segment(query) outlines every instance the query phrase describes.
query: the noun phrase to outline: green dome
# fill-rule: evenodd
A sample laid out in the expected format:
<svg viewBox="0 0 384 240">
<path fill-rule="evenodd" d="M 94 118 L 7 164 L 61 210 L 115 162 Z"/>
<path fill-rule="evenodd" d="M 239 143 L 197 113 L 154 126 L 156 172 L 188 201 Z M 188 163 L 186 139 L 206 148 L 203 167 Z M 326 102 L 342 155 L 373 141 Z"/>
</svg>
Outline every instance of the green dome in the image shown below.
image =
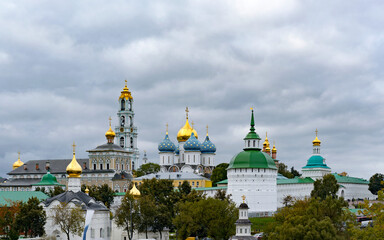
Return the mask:
<svg viewBox="0 0 384 240">
<path fill-rule="evenodd" d="M 330 168 L 326 165 L 325 160 L 322 156 L 318 155 L 314 155 L 310 157 L 307 162 L 307 165 L 302 168 Z"/>
<path fill-rule="evenodd" d="M 58 183 L 57 178 L 51 174 L 49 173 L 51 172 L 47 172 L 42 178 L 40 182 L 32 185 L 42 186 L 59 185 L 63 186 L 62 185 Z"/>
<path fill-rule="evenodd" d="M 229 165 L 228 169 L 243 168 L 260 168 L 273 169 L 277 169 L 277 168 L 273 159 L 267 154 L 256 149 L 246 149 L 233 157 Z"/>
</svg>

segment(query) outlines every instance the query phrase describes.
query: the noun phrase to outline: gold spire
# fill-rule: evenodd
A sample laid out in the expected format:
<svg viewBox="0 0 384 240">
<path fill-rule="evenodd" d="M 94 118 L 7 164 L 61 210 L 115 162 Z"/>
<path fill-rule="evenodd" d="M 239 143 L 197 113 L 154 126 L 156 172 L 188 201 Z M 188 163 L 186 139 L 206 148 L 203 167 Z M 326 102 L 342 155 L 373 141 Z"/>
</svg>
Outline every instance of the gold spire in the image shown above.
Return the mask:
<svg viewBox="0 0 384 240">
<path fill-rule="evenodd" d="M 72 177 L 77 178 L 81 177 L 82 169 L 78 162 L 77 161 L 75 155 L 75 148 L 76 146 L 74 141 L 73 144 L 73 158 L 69 165 L 67 166 L 66 171 L 69 176 L 67 177 Z"/>
<path fill-rule="evenodd" d="M 131 93 L 127 87 L 127 80 L 125 80 L 125 86 L 119 98 L 119 99 L 123 99 L 127 100 L 129 99 L 133 99 L 131 95 Z"/>
<path fill-rule="evenodd" d="M 13 167 L 13 171 L 14 170 L 23 165 L 24 164 L 20 159 L 20 150 L 18 153 L 18 159 L 15 163 L 14 161 Z"/>
<path fill-rule="evenodd" d="M 111 122 L 112 118 L 110 116 L 109 118 L 109 128 L 107 132 L 106 131 L 105 135 L 107 139 L 108 143 L 113 143 L 114 138 L 116 134 L 115 133 L 112 129 L 111 126 Z"/>
<path fill-rule="evenodd" d="M 168 123 L 166 123 L 166 135 L 168 135 Z"/>
<path fill-rule="evenodd" d="M 141 194 L 139 190 L 137 189 L 135 184 L 133 184 L 133 186 L 129 192 L 129 194 L 131 194 L 135 199 L 139 198 Z"/>
<path fill-rule="evenodd" d="M 315 146 L 320 146 L 321 142 L 318 138 L 317 134 L 318 136 L 318 131 L 316 128 L 315 134 L 316 132 L 316 137 L 312 142 L 314 147 Z"/>
<path fill-rule="evenodd" d="M 192 131 L 197 139 L 198 137 L 198 135 L 195 129 L 192 129 L 194 128 L 190 126 L 188 119 L 189 118 L 188 113 L 189 111 L 187 106 L 186 109 L 186 120 L 185 124 L 179 131 L 177 135 L 177 138 L 178 142 L 184 142 L 188 140 L 192 133 Z"/>
<path fill-rule="evenodd" d="M 208 124 L 206 127 L 206 136 L 208 136 Z"/>
</svg>

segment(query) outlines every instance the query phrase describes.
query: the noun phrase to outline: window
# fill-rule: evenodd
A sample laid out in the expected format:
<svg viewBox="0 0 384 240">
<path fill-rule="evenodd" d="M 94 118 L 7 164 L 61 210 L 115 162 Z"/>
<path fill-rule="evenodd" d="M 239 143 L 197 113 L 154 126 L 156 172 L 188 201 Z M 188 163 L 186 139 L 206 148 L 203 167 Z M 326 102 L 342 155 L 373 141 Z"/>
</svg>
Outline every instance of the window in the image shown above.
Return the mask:
<svg viewBox="0 0 384 240">
<path fill-rule="evenodd" d="M 132 137 L 130 138 L 131 148 L 133 148 L 133 138 Z"/>
<path fill-rule="evenodd" d="M 196 184 L 198 188 L 199 186 L 199 182 L 197 180 Z"/>
<path fill-rule="evenodd" d="M 106 169 L 109 169 L 109 163 L 107 163 Z"/>
<path fill-rule="evenodd" d="M 91 238 L 95 238 L 95 229 L 91 228 Z"/>
<path fill-rule="evenodd" d="M 194 186 L 194 181 L 192 181 L 192 186 Z"/>
<path fill-rule="evenodd" d="M 245 233 L 247 233 L 247 229 L 245 227 L 244 232 Z"/>
<path fill-rule="evenodd" d="M 103 170 L 103 164 L 100 164 L 100 170 Z"/>
<path fill-rule="evenodd" d="M 121 168 L 121 170 L 124 170 L 124 165 L 122 163 Z"/>
<path fill-rule="evenodd" d="M 96 170 L 96 164 L 93 164 L 93 169 Z"/>
<path fill-rule="evenodd" d="M 248 147 L 250 147 L 250 141 L 248 141 Z"/>
<path fill-rule="evenodd" d="M 100 238 L 104 238 L 104 231 L 101 227 L 100 230 Z"/>
<path fill-rule="evenodd" d="M 242 228 L 240 228 L 240 233 L 242 233 Z"/>
<path fill-rule="evenodd" d="M 124 137 L 121 137 L 120 140 L 120 145 L 123 149 L 124 147 Z"/>
<path fill-rule="evenodd" d="M 121 101 L 121 110 L 125 110 L 125 101 L 123 98 Z"/>
</svg>

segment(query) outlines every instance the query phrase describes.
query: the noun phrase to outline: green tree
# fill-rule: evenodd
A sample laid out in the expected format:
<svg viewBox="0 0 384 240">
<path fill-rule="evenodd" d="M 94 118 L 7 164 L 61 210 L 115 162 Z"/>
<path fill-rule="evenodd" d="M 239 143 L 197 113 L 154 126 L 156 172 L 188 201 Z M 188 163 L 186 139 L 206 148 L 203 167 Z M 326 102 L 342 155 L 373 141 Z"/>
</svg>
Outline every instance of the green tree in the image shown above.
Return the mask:
<svg viewBox="0 0 384 240">
<path fill-rule="evenodd" d="M 61 187 L 59 186 L 54 186 L 54 188 L 49 190 L 48 195 L 51 197 L 53 197 L 62 193 L 66 191 Z"/>
<path fill-rule="evenodd" d="M 188 181 L 184 180 L 182 184 L 179 186 L 178 187 L 179 192 L 183 195 L 187 195 L 191 192 L 192 188 L 190 185 Z"/>
<path fill-rule="evenodd" d="M 92 186 L 88 186 L 84 185 L 84 183 L 81 188 L 82 191 L 85 192 L 85 189 L 88 187 L 89 191 L 89 196 L 93 197 L 96 201 L 100 201 L 106 205 L 106 207 L 110 208 L 110 206 L 113 202 L 114 195 L 114 191 L 110 188 L 108 184 L 104 184 L 100 186 L 90 185 Z"/>
<path fill-rule="evenodd" d="M 178 203 L 179 212 L 175 217 L 173 221 L 177 229 L 177 235 L 178 239 L 184 239 L 190 236 L 201 238 L 209 236 L 215 239 L 227 239 L 235 233 L 235 224 L 234 224 L 238 217 L 238 210 L 233 202 L 223 201 L 218 199 L 208 198 L 209 199 L 204 199 L 194 202 L 187 201 Z"/>
<path fill-rule="evenodd" d="M 340 186 L 337 182 L 336 178 L 331 174 L 327 174 L 321 179 L 317 179 L 314 183 L 314 188 L 311 193 L 311 197 L 318 198 L 322 199 L 323 200 L 329 195 L 334 198 L 338 197 L 337 196 L 337 192 Z"/>
<path fill-rule="evenodd" d="M 377 192 L 378 194 L 378 201 L 372 203 L 367 200 L 364 201 L 363 208 L 364 210 L 360 212 L 366 216 L 371 216 L 373 221 L 371 226 L 363 228 L 353 228 L 353 235 L 352 239 L 361 240 L 379 239 L 382 240 L 384 239 L 383 231 L 384 227 L 384 194 L 382 190 L 381 190 Z"/>
<path fill-rule="evenodd" d="M 294 176 L 294 174 L 289 171 L 287 165 L 286 165 L 283 163 L 279 163 L 278 166 L 278 173 L 279 173 L 284 176 L 288 178 L 293 178 Z"/>
<path fill-rule="evenodd" d="M 138 205 L 137 207 L 137 202 L 129 192 L 127 192 L 123 199 L 121 204 L 115 213 L 115 222 L 117 226 L 122 227 L 126 232 L 127 230 L 128 240 L 132 240 L 134 231 L 137 227 L 136 223 L 138 222 L 139 215 L 137 209 L 139 209 Z"/>
<path fill-rule="evenodd" d="M 379 190 L 382 190 L 384 187 L 384 175 L 379 173 L 377 173 L 370 177 L 369 184 L 369 189 L 373 195 L 374 194 L 377 195 Z"/>
<path fill-rule="evenodd" d="M 157 211 L 157 206 L 154 200 L 151 196 L 147 195 L 146 196 L 142 196 L 138 201 L 138 209 L 135 210 L 140 213 L 137 217 L 137 227 L 140 232 L 144 232 L 146 233 L 146 237 L 148 240 L 148 230 L 152 225 L 155 220 L 155 216 Z"/>
<path fill-rule="evenodd" d="M 290 172 L 295 178 L 296 176 L 299 177 L 302 175 L 296 170 L 295 170 L 293 166 L 292 165 Z"/>
<path fill-rule="evenodd" d="M 140 166 L 136 171 L 136 176 L 139 177 L 152 173 L 156 173 L 160 171 L 160 165 L 153 163 L 148 163 Z"/>
<path fill-rule="evenodd" d="M 294 200 L 292 196 L 290 195 L 288 195 L 284 197 L 283 200 L 283 205 L 286 207 L 291 205 Z"/>
<path fill-rule="evenodd" d="M 24 213 L 16 215 L 16 224 L 19 228 L 24 234 L 26 236 L 30 235 L 31 238 L 39 236 L 43 236 L 45 232 L 44 227 L 46 220 L 46 214 L 42 206 L 38 205 L 41 203 L 37 198 L 33 197 L 28 200 L 28 203 L 22 203 L 20 207 L 20 212 Z"/>
<path fill-rule="evenodd" d="M 331 240 L 336 239 L 349 239 L 350 235 L 349 229 L 352 228 L 355 221 L 353 216 L 347 208 L 348 204 L 341 198 L 334 198 L 329 195 L 323 200 L 319 198 L 313 198 L 301 200 L 297 200 L 293 205 L 282 208 L 274 215 L 275 221 L 272 225 L 266 228 L 265 233 L 268 240 L 277 240 L 281 239 L 288 240 L 315 239 L 327 239 Z"/>
<path fill-rule="evenodd" d="M 224 200 L 225 200 L 229 202 L 231 201 L 231 196 L 232 196 L 231 194 L 227 195 L 226 193 L 227 192 L 221 189 L 220 189 L 218 190 L 217 190 L 214 196 L 215 199 Z"/>
<path fill-rule="evenodd" d="M 227 169 L 229 165 L 230 164 L 225 163 L 223 163 L 216 166 L 212 173 L 211 180 L 214 186 L 216 186 L 216 183 L 221 181 L 227 179 Z"/>
<path fill-rule="evenodd" d="M 53 213 L 53 217 L 54 223 L 58 225 L 60 227 L 61 231 L 65 233 L 67 237 L 67 240 L 70 240 L 70 234 L 81 236 L 82 233 L 84 229 L 84 222 L 85 220 L 84 213 L 81 208 L 82 207 L 76 206 L 70 206 L 66 203 L 62 203 L 55 208 L 54 207 Z"/>
</svg>

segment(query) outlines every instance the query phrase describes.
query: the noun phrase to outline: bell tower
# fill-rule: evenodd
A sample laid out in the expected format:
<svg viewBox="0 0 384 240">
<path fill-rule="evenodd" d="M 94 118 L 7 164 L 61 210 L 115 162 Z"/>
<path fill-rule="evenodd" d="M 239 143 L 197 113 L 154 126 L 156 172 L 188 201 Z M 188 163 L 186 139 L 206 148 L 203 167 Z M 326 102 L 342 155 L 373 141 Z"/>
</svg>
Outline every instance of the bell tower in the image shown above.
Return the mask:
<svg viewBox="0 0 384 240">
<path fill-rule="evenodd" d="M 115 127 L 116 137 L 116 144 L 120 146 L 126 150 L 132 153 L 131 157 L 132 163 L 131 169 L 133 170 L 137 169 L 137 167 L 139 156 L 139 151 L 137 145 L 137 128 L 134 123 L 133 99 L 131 93 L 127 87 L 127 80 L 125 80 L 125 86 L 121 92 L 119 99 L 119 110 L 117 114 L 119 121 L 119 125 Z"/>
</svg>

